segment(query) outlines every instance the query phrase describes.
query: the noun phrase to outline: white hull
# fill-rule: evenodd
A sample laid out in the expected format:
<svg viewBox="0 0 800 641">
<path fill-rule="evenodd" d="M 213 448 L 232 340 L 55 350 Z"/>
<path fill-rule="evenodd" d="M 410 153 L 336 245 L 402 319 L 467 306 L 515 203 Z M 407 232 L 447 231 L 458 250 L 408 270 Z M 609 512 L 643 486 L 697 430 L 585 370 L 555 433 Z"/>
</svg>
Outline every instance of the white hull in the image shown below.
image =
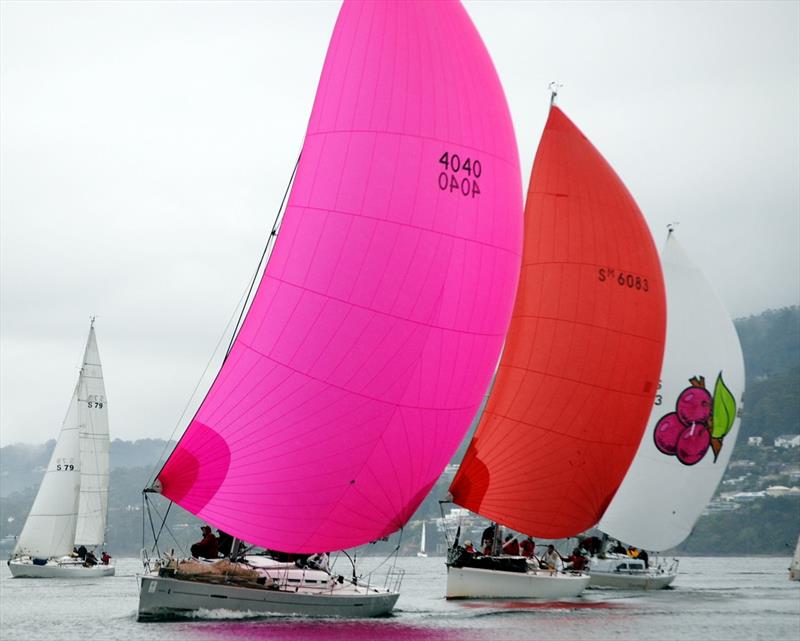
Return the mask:
<svg viewBox="0 0 800 641">
<path fill-rule="evenodd" d="M 620 555 L 613 555 L 608 558 L 591 558 L 588 571 L 591 577 L 589 587 L 596 588 L 658 590 L 668 587 L 675 579 L 677 575 L 677 560 L 668 566 L 664 561 L 656 565 L 646 568 L 642 560 Z"/>
<path fill-rule="evenodd" d="M 165 560 L 161 568 L 142 576 L 141 580 L 138 619 L 145 620 L 186 616 L 201 610 L 220 610 L 269 615 L 295 615 L 313 617 L 333 617 L 356 618 L 384 616 L 391 612 L 399 596 L 399 583 L 402 579 L 402 570 L 393 574 L 396 583 L 393 590 L 362 584 L 354 585 L 349 581 L 340 582 L 327 571 L 307 568 L 301 570 L 293 563 L 281 563 L 265 557 L 246 557 L 246 564 L 229 564 L 220 571 L 215 570 L 223 561 L 200 561 L 180 562 Z M 250 574 L 245 580 L 235 578 L 238 571 Z"/>
<path fill-rule="evenodd" d="M 654 590 L 663 589 L 669 586 L 676 578 L 676 574 L 662 573 L 663 574 L 654 573 L 636 574 L 626 573 L 602 572 L 590 570 L 590 577 L 589 588 L 598 588 L 633 589 Z"/>
<path fill-rule="evenodd" d="M 37 565 L 28 559 L 13 559 L 8 562 L 9 569 L 14 577 L 23 578 L 97 578 L 115 575 L 115 566 L 111 564 L 107 565 L 98 564 L 89 568 L 78 562 L 50 560 L 44 565 Z"/>
<path fill-rule="evenodd" d="M 269 615 L 296 615 L 312 617 L 373 617 L 389 615 L 400 593 L 363 588 L 350 590 L 343 588 L 319 592 L 249 587 L 172 578 L 148 574 L 141 577 L 138 619 L 143 620 L 170 618 L 189 615 L 201 610 L 222 610 Z"/>
<path fill-rule="evenodd" d="M 792 561 L 789 567 L 789 580 L 800 581 L 800 537 L 799 535 Z"/>
<path fill-rule="evenodd" d="M 551 573 L 547 570 L 522 572 L 512 572 L 488 569 L 464 567 L 448 567 L 446 597 L 450 599 L 457 598 L 533 598 L 551 600 L 575 597 L 581 594 L 589 583 L 590 575 L 584 574 Z"/>
<path fill-rule="evenodd" d="M 800 581 L 800 561 L 794 559 L 790 565 L 789 570 L 789 579 L 795 581 Z"/>
</svg>

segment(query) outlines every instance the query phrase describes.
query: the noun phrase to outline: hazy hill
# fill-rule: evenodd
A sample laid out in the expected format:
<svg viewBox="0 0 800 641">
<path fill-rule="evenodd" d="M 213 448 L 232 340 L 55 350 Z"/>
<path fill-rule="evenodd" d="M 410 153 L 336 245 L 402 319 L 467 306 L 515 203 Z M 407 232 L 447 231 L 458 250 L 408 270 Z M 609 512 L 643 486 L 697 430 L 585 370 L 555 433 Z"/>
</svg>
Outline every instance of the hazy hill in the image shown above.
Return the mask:
<svg viewBox="0 0 800 641">
<path fill-rule="evenodd" d="M 745 318 L 736 319 L 734 323 L 742 345 L 745 359 L 747 385 L 800 367 L 800 307 L 792 306 L 774 310 L 770 310 Z"/>
<path fill-rule="evenodd" d="M 50 440 L 41 445 L 13 444 L 0 448 L 0 496 L 6 496 L 32 486 L 38 487 L 55 445 L 55 440 Z M 111 442 L 110 455 L 110 465 L 112 470 L 125 467 L 155 466 L 165 452 L 169 452 L 175 443 L 159 439 L 142 439 L 134 441 L 126 441 L 115 439 Z"/>
<path fill-rule="evenodd" d="M 743 345 L 747 370 L 747 386 L 741 436 L 737 444 L 735 457 L 751 456 L 745 451 L 747 435 L 762 435 L 769 446 L 777 434 L 800 433 L 800 307 L 789 307 L 734 321 Z M 712 554 L 735 554 L 751 548 L 764 553 L 782 553 L 787 542 L 793 544 L 800 528 L 800 508 L 796 499 L 787 498 L 759 503 L 728 514 L 712 514 L 702 518 L 692 536 L 681 548 L 682 552 Z M 135 554 L 141 547 L 143 522 L 149 532 L 149 521 L 142 518 L 142 490 L 165 450 L 171 449 L 172 443 L 157 439 L 126 441 L 115 439 L 111 445 L 111 478 L 108 540 L 110 549 L 117 554 Z M 54 446 L 54 440 L 40 445 L 10 445 L 0 449 L 0 536 L 19 534 Z M 181 547 L 199 538 L 199 520 L 173 505 L 162 542 L 168 547 Z M 418 542 L 418 519 L 433 519 L 440 515 L 438 500 L 445 496 L 450 481 L 443 477 L 431 491 L 409 524 L 404 541 L 410 552 Z M 770 459 L 779 455 L 763 448 L 753 455 L 759 468 L 766 468 Z M 429 526 L 428 531 L 430 549 L 434 549 L 441 535 Z M 469 435 L 453 458 L 453 462 L 461 461 Z M 155 500 L 156 510 L 166 510 L 167 501 Z M 156 528 L 161 518 L 153 513 Z"/>
<path fill-rule="evenodd" d="M 742 424 L 739 445 L 746 443 L 748 436 L 763 436 L 766 443 L 771 444 L 777 435 L 800 433 L 800 307 L 794 306 L 775 310 L 768 310 L 758 315 L 736 320 L 735 324 L 743 349 L 746 371 L 746 386 Z"/>
</svg>

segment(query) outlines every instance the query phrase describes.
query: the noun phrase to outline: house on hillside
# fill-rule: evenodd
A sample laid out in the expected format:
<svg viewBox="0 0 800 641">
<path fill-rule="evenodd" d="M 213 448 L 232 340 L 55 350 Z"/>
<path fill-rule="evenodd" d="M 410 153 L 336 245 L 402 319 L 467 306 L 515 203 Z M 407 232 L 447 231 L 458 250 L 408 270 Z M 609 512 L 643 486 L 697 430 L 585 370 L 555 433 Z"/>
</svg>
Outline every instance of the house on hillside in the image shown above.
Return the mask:
<svg viewBox="0 0 800 641">
<path fill-rule="evenodd" d="M 759 436 L 752 436 L 748 438 L 747 445 L 750 446 L 761 447 L 761 446 L 763 442 L 763 437 Z"/>
<path fill-rule="evenodd" d="M 766 491 L 758 491 L 746 492 L 738 492 L 730 496 L 729 500 L 739 503 L 744 503 L 751 502 L 766 496 Z"/>
<path fill-rule="evenodd" d="M 796 487 L 791 488 L 784 486 L 775 485 L 768 487 L 765 491 L 766 495 L 773 497 L 776 497 L 790 495 L 795 496 L 800 495 L 800 488 Z"/>
<path fill-rule="evenodd" d="M 800 447 L 800 434 L 791 434 L 787 435 L 781 435 L 775 438 L 774 443 L 775 447 L 789 448 Z"/>
</svg>

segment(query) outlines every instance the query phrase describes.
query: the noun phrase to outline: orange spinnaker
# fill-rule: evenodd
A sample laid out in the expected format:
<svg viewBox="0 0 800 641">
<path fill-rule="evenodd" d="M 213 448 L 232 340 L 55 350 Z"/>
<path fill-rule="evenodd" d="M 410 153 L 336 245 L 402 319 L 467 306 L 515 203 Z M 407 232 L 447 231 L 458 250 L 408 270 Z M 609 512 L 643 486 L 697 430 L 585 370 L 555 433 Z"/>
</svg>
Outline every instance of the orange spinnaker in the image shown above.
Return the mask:
<svg viewBox="0 0 800 641">
<path fill-rule="evenodd" d="M 501 362 L 487 407 L 450 490 L 456 503 L 518 531 L 545 539 L 572 536 L 596 524 L 622 481 L 640 442 L 656 393 L 664 348 L 666 312 L 663 279 L 658 255 L 648 227 L 632 196 L 600 153 L 557 107 L 552 107 L 534 163 L 526 202 L 523 263 L 515 307 Z"/>
</svg>

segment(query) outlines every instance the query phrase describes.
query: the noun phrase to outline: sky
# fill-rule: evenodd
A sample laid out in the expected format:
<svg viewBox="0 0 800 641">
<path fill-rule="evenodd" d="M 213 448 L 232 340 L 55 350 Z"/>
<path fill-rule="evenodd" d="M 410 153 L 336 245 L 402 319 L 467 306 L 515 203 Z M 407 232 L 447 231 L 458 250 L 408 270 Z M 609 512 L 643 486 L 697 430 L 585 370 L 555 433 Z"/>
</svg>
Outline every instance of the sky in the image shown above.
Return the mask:
<svg viewBox="0 0 800 641">
<path fill-rule="evenodd" d="M 179 433 L 217 366 L 212 354 L 253 274 L 303 140 L 338 3 L 228 2 L 1 2 L 0 13 L 0 443 L 39 443 L 57 436 L 78 373 L 90 318 L 94 314 L 109 404 L 112 439 L 166 438 Z M 703 270 L 734 318 L 800 302 L 800 2 L 468 2 L 464 3 L 486 44 L 504 86 L 517 133 L 524 187 L 547 115 L 550 81 L 562 83 L 558 103 L 610 162 L 636 199 L 659 247 L 674 220 L 682 244 Z"/>
</svg>

